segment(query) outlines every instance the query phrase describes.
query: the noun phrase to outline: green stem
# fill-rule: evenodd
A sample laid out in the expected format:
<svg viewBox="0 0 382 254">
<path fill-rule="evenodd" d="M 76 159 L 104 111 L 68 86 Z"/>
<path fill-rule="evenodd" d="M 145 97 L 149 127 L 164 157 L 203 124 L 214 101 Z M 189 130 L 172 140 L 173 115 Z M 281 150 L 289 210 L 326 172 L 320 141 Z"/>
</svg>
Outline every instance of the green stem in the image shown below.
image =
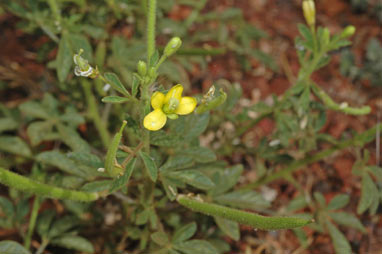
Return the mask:
<svg viewBox="0 0 382 254">
<path fill-rule="evenodd" d="M 28 231 L 24 242 L 24 247 L 27 249 L 31 248 L 30 247 L 31 240 L 34 230 L 38 213 L 38 211 L 40 207 L 40 197 L 36 196 L 35 196 L 31 213 L 28 227 Z"/>
<path fill-rule="evenodd" d="M 154 54 L 155 50 L 155 33 L 156 13 L 156 0 L 148 0 L 147 22 L 147 61 L 149 64 L 151 56 Z"/>
<path fill-rule="evenodd" d="M 316 84 L 312 82 L 312 87 L 314 92 L 317 96 L 329 109 L 342 112 L 346 114 L 357 115 L 363 115 L 368 114 L 371 112 L 371 108 L 369 106 L 365 106 L 358 108 L 349 107 L 346 102 L 339 104 L 333 101 L 331 97 L 323 90 Z"/>
<path fill-rule="evenodd" d="M 142 110 L 143 112 L 141 121 L 143 124 L 143 118 L 149 113 L 150 109 L 150 99 L 148 86 L 147 84 L 143 84 L 145 85 L 141 86 L 141 97 L 143 105 Z M 143 134 L 143 148 L 145 152 L 149 153 L 150 147 L 150 133 L 148 129 L 142 128 Z"/>
<path fill-rule="evenodd" d="M 374 140 L 377 129 L 381 124 L 377 124 L 377 125 L 370 129 L 362 133 L 357 135 L 353 139 L 343 141 L 339 143 L 334 147 L 326 149 L 311 156 L 309 156 L 301 160 L 295 161 L 285 168 L 277 172 L 271 174 L 267 176 L 252 183 L 250 183 L 239 188 L 240 189 L 251 189 L 256 188 L 262 185 L 267 184 L 275 180 L 288 177 L 291 174 L 299 170 L 305 166 L 323 159 L 329 156 L 335 152 L 349 147 L 359 145 L 357 146 L 362 146 L 370 141 Z"/>
<path fill-rule="evenodd" d="M 192 48 L 178 49 L 176 53 L 177 55 L 181 55 L 202 56 L 211 56 L 222 55 L 226 53 L 228 49 L 220 47 L 222 48 Z M 161 53 L 165 49 L 162 47 L 159 49 Z"/>
<path fill-rule="evenodd" d="M 205 202 L 201 200 L 195 198 L 191 198 L 184 195 L 178 195 L 177 202 L 186 207 L 194 211 L 202 213 L 211 216 L 217 216 L 243 224 L 251 226 L 255 228 L 255 229 L 270 230 L 287 229 L 305 226 L 313 221 L 300 218 L 282 217 L 268 217 L 253 213 L 243 211 L 223 206 Z"/>
<path fill-rule="evenodd" d="M 36 254 L 42 254 L 49 243 L 49 240 L 47 239 L 43 239 L 41 244 L 37 251 L 36 250 Z"/>
<path fill-rule="evenodd" d="M 101 118 L 98 111 L 97 102 L 95 97 L 92 91 L 90 82 L 85 79 L 81 79 L 81 82 L 85 96 L 88 108 L 88 116 L 93 122 L 96 128 L 101 139 L 102 144 L 106 148 L 109 146 L 110 142 L 110 136 L 105 123 Z"/>
<path fill-rule="evenodd" d="M 101 195 L 95 192 L 89 193 L 91 192 L 76 191 L 57 187 L 35 181 L 0 167 L 0 183 L 1 183 L 9 187 L 14 188 L 18 190 L 27 192 L 32 193 L 39 196 L 43 196 L 56 199 L 67 199 L 71 200 L 76 201 L 90 202 L 98 199 Z"/>
<path fill-rule="evenodd" d="M 271 112 L 266 112 L 262 114 L 256 118 L 250 121 L 247 125 L 240 128 L 238 130 L 235 135 L 235 137 L 239 137 L 245 133 L 245 132 L 253 127 L 259 123 L 260 121 L 269 116 L 272 114 L 272 110 Z"/>
</svg>

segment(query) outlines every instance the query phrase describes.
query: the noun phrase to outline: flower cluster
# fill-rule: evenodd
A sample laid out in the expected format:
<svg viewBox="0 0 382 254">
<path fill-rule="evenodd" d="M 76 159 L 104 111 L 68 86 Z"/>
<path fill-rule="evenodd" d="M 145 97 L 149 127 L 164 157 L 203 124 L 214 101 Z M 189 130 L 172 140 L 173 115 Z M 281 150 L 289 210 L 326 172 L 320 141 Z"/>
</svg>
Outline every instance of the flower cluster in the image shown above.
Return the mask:
<svg viewBox="0 0 382 254">
<path fill-rule="evenodd" d="M 179 115 L 185 115 L 189 114 L 193 112 L 196 106 L 197 102 L 195 98 L 191 97 L 182 97 L 183 86 L 179 84 L 170 89 L 166 94 L 157 91 L 152 95 L 151 100 L 151 105 L 154 110 L 145 116 L 143 123 L 145 128 L 152 131 L 156 131 L 162 128 L 165 124 L 167 120 L 167 117 L 171 119 L 177 119 Z"/>
</svg>

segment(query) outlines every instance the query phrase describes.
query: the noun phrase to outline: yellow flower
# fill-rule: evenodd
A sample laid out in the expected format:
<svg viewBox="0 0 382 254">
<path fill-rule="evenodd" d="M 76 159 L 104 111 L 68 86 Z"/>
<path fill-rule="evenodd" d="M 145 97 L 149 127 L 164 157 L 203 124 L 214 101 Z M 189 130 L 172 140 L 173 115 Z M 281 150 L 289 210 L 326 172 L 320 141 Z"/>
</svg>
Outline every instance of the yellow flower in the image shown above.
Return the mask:
<svg viewBox="0 0 382 254">
<path fill-rule="evenodd" d="M 183 86 L 179 84 L 170 89 L 166 95 L 160 92 L 156 92 L 152 95 L 151 100 L 151 105 L 154 110 L 145 116 L 143 123 L 145 128 L 149 130 L 154 131 L 161 129 L 166 123 L 168 117 L 172 119 L 176 119 L 180 115 L 185 115 L 189 114 L 193 112 L 196 106 L 197 102 L 195 98 L 191 97 L 182 97 Z"/>
</svg>

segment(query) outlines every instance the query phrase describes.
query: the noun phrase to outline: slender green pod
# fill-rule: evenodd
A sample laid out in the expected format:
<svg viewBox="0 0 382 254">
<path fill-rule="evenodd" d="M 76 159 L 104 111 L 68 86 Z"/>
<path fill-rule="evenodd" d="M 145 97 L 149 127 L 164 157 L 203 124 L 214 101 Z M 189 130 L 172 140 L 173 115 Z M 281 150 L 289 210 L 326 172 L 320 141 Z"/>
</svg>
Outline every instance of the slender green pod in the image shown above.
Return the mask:
<svg viewBox="0 0 382 254">
<path fill-rule="evenodd" d="M 368 106 L 364 106 L 359 108 L 349 107 L 347 103 L 345 102 L 338 104 L 332 100 L 329 95 L 325 93 L 325 91 L 315 84 L 313 84 L 312 87 L 314 92 L 317 96 L 328 108 L 333 110 L 342 112 L 346 114 L 357 115 L 363 115 L 368 114 L 371 112 L 371 108 Z"/>
<path fill-rule="evenodd" d="M 284 217 L 268 217 L 264 216 L 227 207 L 210 203 L 206 203 L 201 200 L 183 195 L 178 195 L 177 202 L 186 207 L 194 211 L 199 212 L 211 216 L 217 216 L 243 224 L 251 226 L 256 229 L 267 230 L 292 229 L 291 228 L 301 227 L 313 222 L 312 220 L 308 220 L 300 218 Z"/>
<path fill-rule="evenodd" d="M 92 192 L 92 193 L 85 192 L 66 189 L 53 186 L 35 181 L 0 167 L 0 183 L 15 189 L 35 194 L 39 196 L 43 196 L 56 199 L 67 199 L 71 200 L 76 201 L 90 202 L 96 200 L 100 197 L 99 193 Z"/>
<path fill-rule="evenodd" d="M 122 127 L 120 129 L 118 133 L 116 133 L 110 145 L 106 155 L 105 164 L 105 169 L 108 174 L 113 177 L 114 177 L 121 173 L 124 170 L 121 168 L 115 167 L 115 161 L 116 155 L 120 141 L 122 137 L 123 131 L 127 123 L 127 121 L 123 121 Z"/>
</svg>

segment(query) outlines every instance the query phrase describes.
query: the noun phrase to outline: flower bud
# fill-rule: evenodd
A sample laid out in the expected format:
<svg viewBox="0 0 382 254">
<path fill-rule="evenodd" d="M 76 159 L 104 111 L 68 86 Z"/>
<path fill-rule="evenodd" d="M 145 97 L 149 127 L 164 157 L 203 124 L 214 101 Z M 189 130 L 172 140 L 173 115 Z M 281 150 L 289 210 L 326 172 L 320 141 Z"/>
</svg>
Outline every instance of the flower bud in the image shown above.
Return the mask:
<svg viewBox="0 0 382 254">
<path fill-rule="evenodd" d="M 157 75 L 155 67 L 150 67 L 148 74 L 150 78 L 156 78 Z"/>
<path fill-rule="evenodd" d="M 147 71 L 147 66 L 145 62 L 143 61 L 139 61 L 137 65 L 137 69 L 138 73 L 141 77 L 144 77 L 146 75 Z"/>
<path fill-rule="evenodd" d="M 308 25 L 310 26 L 314 26 L 315 24 L 315 4 L 313 0 L 304 0 L 302 3 L 303 14 Z"/>
<path fill-rule="evenodd" d="M 341 34 L 341 37 L 344 38 L 349 37 L 353 35 L 355 33 L 356 29 L 354 26 L 350 25 L 346 27 Z"/>
<path fill-rule="evenodd" d="M 168 57 L 175 53 L 180 47 L 182 43 L 181 39 L 178 37 L 173 37 L 167 44 L 164 50 L 164 54 L 167 58 Z"/>
</svg>

